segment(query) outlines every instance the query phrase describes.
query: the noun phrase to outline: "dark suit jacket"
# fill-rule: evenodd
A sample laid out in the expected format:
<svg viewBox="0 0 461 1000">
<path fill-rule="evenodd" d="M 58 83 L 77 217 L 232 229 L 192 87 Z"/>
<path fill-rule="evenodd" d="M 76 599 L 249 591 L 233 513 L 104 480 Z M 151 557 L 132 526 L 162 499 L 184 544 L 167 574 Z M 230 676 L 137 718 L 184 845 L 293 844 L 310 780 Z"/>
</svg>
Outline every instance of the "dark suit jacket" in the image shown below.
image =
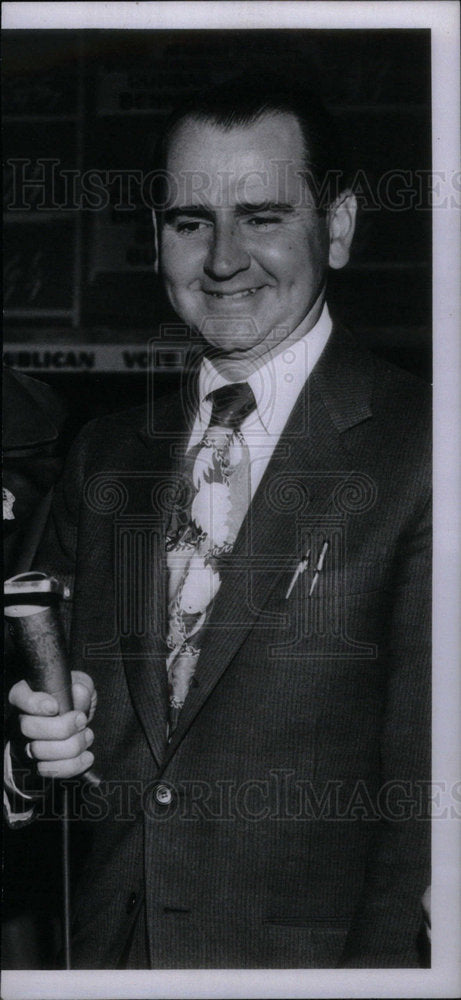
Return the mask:
<svg viewBox="0 0 461 1000">
<path fill-rule="evenodd" d="M 190 391 L 137 410 L 89 424 L 75 446 L 57 497 L 49 537 L 36 567 L 75 581 L 71 631 L 72 666 L 89 672 L 98 688 L 94 751 L 103 782 L 100 791 L 83 790 L 76 825 L 86 848 L 79 864 L 74 904 L 74 966 L 110 968 L 120 962 L 163 968 L 200 967 L 401 967 L 417 965 L 416 940 L 421 917 L 420 899 L 428 881 L 428 825 L 424 802 L 429 770 L 429 469 L 427 388 L 419 380 L 361 351 L 347 333 L 336 330 L 294 409 L 257 492 L 227 564 L 205 636 L 195 679 L 171 742 L 166 742 L 167 696 L 165 661 L 166 571 L 163 540 L 177 474 L 178 446 L 188 438 L 182 411 L 189 406 Z M 289 600 L 284 597 L 299 559 L 309 545 L 314 561 L 326 538 L 330 547 L 317 585 L 310 599 L 311 570 L 300 576 Z"/>
</svg>

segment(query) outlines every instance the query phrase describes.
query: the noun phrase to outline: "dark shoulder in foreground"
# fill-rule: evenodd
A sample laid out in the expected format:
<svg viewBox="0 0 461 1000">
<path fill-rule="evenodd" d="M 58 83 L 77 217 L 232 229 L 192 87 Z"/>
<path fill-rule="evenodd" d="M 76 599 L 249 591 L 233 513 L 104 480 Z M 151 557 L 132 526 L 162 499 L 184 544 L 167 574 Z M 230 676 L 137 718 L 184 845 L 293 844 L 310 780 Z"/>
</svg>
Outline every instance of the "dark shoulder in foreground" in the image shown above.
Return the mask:
<svg viewBox="0 0 461 1000">
<path fill-rule="evenodd" d="M 133 442 L 155 442 L 157 428 L 160 435 L 163 427 L 174 428 L 181 425 L 181 395 L 177 392 L 162 395 L 155 404 L 155 411 L 150 410 L 146 404 L 108 414 L 94 419 L 85 424 L 75 439 L 71 453 L 97 450 L 100 456 L 113 456 L 130 447 Z"/>
<path fill-rule="evenodd" d="M 5 366 L 2 372 L 2 393 L 3 445 L 5 450 L 57 441 L 66 415 L 65 405 L 48 384 Z"/>
</svg>

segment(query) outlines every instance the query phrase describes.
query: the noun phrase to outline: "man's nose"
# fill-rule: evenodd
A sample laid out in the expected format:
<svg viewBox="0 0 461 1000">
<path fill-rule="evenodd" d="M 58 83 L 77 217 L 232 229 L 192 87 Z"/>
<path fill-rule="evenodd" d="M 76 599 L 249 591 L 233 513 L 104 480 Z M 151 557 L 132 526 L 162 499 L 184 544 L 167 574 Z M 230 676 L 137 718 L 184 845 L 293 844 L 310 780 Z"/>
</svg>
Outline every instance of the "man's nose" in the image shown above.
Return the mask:
<svg viewBox="0 0 461 1000">
<path fill-rule="evenodd" d="M 204 270 L 208 276 L 217 280 L 225 280 L 230 278 L 235 274 L 248 268 L 251 262 L 250 256 L 243 245 L 237 228 L 231 224 L 217 224 L 213 232 L 213 237 L 204 264 Z"/>
</svg>

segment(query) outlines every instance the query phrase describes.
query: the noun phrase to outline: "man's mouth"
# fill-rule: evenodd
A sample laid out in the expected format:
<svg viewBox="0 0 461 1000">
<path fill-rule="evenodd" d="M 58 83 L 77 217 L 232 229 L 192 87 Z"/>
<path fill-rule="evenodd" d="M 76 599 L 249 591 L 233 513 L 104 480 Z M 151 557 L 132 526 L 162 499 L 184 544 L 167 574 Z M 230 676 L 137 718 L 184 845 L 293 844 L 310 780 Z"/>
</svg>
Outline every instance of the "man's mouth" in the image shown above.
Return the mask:
<svg viewBox="0 0 461 1000">
<path fill-rule="evenodd" d="M 233 292 L 221 292 L 204 290 L 206 294 L 214 298 L 220 299 L 235 300 L 243 299 L 254 295 L 258 290 L 258 288 L 247 288 L 249 289 L 244 289 Z"/>
</svg>

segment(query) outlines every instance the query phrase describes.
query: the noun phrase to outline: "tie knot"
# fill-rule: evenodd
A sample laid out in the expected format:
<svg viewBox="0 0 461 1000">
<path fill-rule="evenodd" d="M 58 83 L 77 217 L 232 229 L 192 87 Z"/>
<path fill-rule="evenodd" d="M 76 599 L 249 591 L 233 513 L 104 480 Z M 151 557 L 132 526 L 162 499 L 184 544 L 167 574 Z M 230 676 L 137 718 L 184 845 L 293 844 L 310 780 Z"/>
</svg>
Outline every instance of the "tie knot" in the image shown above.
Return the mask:
<svg viewBox="0 0 461 1000">
<path fill-rule="evenodd" d="M 209 394 L 206 398 L 212 401 L 212 412 L 209 427 L 218 426 L 236 430 L 240 428 L 242 421 L 256 408 L 256 401 L 251 387 L 244 381 L 223 386 Z"/>
</svg>

